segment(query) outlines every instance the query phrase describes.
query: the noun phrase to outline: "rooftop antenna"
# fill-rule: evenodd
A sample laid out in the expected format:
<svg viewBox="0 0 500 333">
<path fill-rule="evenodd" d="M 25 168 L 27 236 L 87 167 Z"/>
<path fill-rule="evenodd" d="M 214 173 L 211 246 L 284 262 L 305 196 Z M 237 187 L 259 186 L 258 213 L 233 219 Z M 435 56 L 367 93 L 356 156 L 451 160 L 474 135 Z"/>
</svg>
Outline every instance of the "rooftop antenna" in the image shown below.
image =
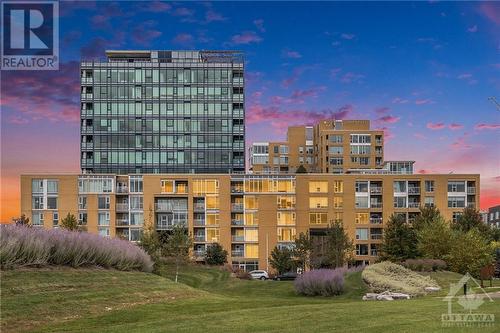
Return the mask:
<svg viewBox="0 0 500 333">
<path fill-rule="evenodd" d="M 496 105 L 497 110 L 499 110 L 500 112 L 500 104 L 496 99 L 496 97 L 492 96 L 487 98 L 489 99 L 487 100 L 489 100 Z"/>
</svg>

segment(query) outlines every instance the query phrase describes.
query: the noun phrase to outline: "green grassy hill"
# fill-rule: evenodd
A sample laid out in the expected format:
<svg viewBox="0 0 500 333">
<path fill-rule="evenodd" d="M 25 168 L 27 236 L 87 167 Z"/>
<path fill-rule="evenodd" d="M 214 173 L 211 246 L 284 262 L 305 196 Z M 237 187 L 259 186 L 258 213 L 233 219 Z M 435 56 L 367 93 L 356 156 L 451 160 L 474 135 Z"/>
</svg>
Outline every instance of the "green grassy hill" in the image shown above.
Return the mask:
<svg viewBox="0 0 500 333">
<path fill-rule="evenodd" d="M 232 332 L 329 332 L 336 330 L 343 332 L 355 332 L 367 330 L 371 332 L 424 332 L 441 331 L 440 316 L 446 309 L 446 305 L 439 296 L 428 296 L 408 301 L 388 302 L 363 302 L 360 297 L 367 291 L 358 272 L 347 277 L 345 294 L 334 298 L 302 297 L 294 294 L 292 282 L 260 281 L 248 281 L 231 278 L 227 272 L 201 266 L 189 266 L 181 268 L 180 283 L 173 283 L 173 267 L 163 266 L 160 271 L 164 277 L 145 273 L 102 270 L 49 269 L 39 270 L 21 270 L 1 272 L 1 332 Z M 457 281 L 460 275 L 445 272 L 431 274 L 446 289 L 450 281 Z M 487 303 L 481 307 L 483 313 L 493 313 L 500 319 L 500 305 Z M 498 327 L 482 328 L 482 332 L 496 332 Z"/>
</svg>

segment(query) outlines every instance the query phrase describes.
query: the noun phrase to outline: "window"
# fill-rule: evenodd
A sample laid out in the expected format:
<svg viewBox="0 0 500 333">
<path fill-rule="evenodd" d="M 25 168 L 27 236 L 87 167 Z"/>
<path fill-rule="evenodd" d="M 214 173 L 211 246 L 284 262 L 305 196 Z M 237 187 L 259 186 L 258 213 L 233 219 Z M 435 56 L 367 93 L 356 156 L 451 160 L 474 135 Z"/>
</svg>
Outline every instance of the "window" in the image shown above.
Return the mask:
<svg viewBox="0 0 500 333">
<path fill-rule="evenodd" d="M 32 182 L 32 193 L 43 193 L 44 183 L 42 179 L 33 179 Z"/>
<path fill-rule="evenodd" d="M 326 212 L 324 213 L 309 213 L 309 220 L 310 224 L 326 224 L 327 222 L 327 214 Z"/>
<path fill-rule="evenodd" d="M 342 223 L 343 221 L 343 212 L 334 212 L 334 222 Z"/>
<path fill-rule="evenodd" d="M 110 228 L 108 227 L 98 227 L 98 234 L 103 237 L 110 237 Z"/>
<path fill-rule="evenodd" d="M 143 208 L 143 197 L 141 196 L 130 196 L 130 209 L 133 210 L 142 210 Z"/>
<path fill-rule="evenodd" d="M 406 193 L 406 181 L 394 181 L 393 185 L 393 189 L 395 193 Z"/>
<path fill-rule="evenodd" d="M 143 191 L 143 180 L 142 176 L 130 176 L 130 193 L 142 193 Z"/>
<path fill-rule="evenodd" d="M 244 230 L 245 240 L 246 241 L 254 241 L 254 242 L 258 241 L 258 229 L 250 228 L 252 229 L 248 228 Z"/>
<path fill-rule="evenodd" d="M 328 182 L 326 181 L 309 181 L 309 193 L 327 193 L 328 191 Z"/>
<path fill-rule="evenodd" d="M 210 213 L 212 214 L 206 214 L 206 225 L 218 225 L 219 223 L 219 214 L 215 213 Z"/>
<path fill-rule="evenodd" d="M 214 194 L 218 194 L 219 192 L 219 184 L 218 180 L 214 179 L 197 179 L 193 180 L 193 195 Z"/>
<path fill-rule="evenodd" d="M 98 209 L 110 209 L 110 197 L 108 196 L 99 196 L 98 199 Z"/>
<path fill-rule="evenodd" d="M 342 143 L 343 141 L 343 136 L 341 135 L 330 135 L 329 138 L 330 142 L 335 143 Z"/>
<path fill-rule="evenodd" d="M 355 199 L 355 207 L 358 208 L 368 208 L 368 197 L 366 196 L 356 196 Z"/>
<path fill-rule="evenodd" d="M 368 181 L 357 181 L 355 184 L 355 192 L 360 193 L 368 193 Z"/>
<path fill-rule="evenodd" d="M 343 165 L 343 158 L 330 158 L 330 164 L 333 165 Z"/>
<path fill-rule="evenodd" d="M 289 242 L 295 240 L 296 230 L 294 227 L 278 227 L 277 230 L 278 238 L 278 242 Z"/>
<path fill-rule="evenodd" d="M 452 222 L 458 222 L 459 219 L 463 213 L 461 212 L 453 212 L 452 215 Z"/>
<path fill-rule="evenodd" d="M 47 209 L 57 209 L 57 197 L 47 197 Z"/>
<path fill-rule="evenodd" d="M 53 226 L 58 226 L 59 222 L 59 216 L 58 212 L 53 212 Z"/>
<path fill-rule="evenodd" d="M 434 207 L 434 197 L 425 197 L 424 202 L 425 207 Z"/>
<path fill-rule="evenodd" d="M 343 208 L 343 198 L 341 197 L 335 197 L 333 198 L 334 202 L 334 207 L 335 209 L 339 209 Z"/>
<path fill-rule="evenodd" d="M 449 181 L 448 184 L 448 192 L 461 192 L 461 193 L 465 192 L 465 181 Z"/>
<path fill-rule="evenodd" d="M 219 197 L 217 196 L 206 196 L 206 209 L 211 210 L 215 210 L 219 209 Z"/>
<path fill-rule="evenodd" d="M 366 145 L 351 145 L 350 148 L 350 154 L 353 155 L 369 155 L 371 152 L 370 146 Z"/>
<path fill-rule="evenodd" d="M 220 238 L 220 232 L 219 228 L 206 228 L 207 238 L 205 239 L 209 242 L 219 242 Z"/>
<path fill-rule="evenodd" d="M 368 229 L 366 228 L 361 228 L 363 229 L 357 228 L 356 229 L 356 240 L 368 240 Z"/>
<path fill-rule="evenodd" d="M 356 213 L 355 223 L 358 224 L 365 224 L 369 223 L 369 213 Z"/>
<path fill-rule="evenodd" d="M 245 257 L 248 258 L 257 258 L 259 257 L 258 253 L 259 251 L 258 244 L 245 244 Z"/>
<path fill-rule="evenodd" d="M 79 204 L 79 209 L 87 209 L 87 197 L 85 196 L 79 196 L 78 200 Z"/>
<path fill-rule="evenodd" d="M 368 255 L 368 244 L 356 244 L 356 255 L 360 256 L 364 256 Z"/>
<path fill-rule="evenodd" d="M 172 180 L 161 180 L 161 192 L 164 193 L 174 193 L 174 181 Z"/>
<path fill-rule="evenodd" d="M 343 181 L 336 180 L 335 182 L 334 180 L 334 193 L 343 193 Z"/>
<path fill-rule="evenodd" d="M 111 193 L 113 190 L 113 178 L 106 176 L 81 176 L 78 181 L 79 189 L 79 194 L 88 193 Z"/>
<path fill-rule="evenodd" d="M 43 226 L 44 222 L 44 214 L 40 212 L 33 212 L 32 217 L 32 225 L 35 226 Z"/>
<path fill-rule="evenodd" d="M 394 197 L 394 208 L 405 208 L 407 207 L 406 202 L 407 198 L 405 197 Z"/>
<path fill-rule="evenodd" d="M 342 155 L 343 153 L 343 147 L 339 146 L 330 146 L 329 149 L 329 153 L 331 154 L 338 155 Z"/>
<path fill-rule="evenodd" d="M 350 142 L 353 143 L 371 143 L 371 135 L 361 134 L 351 134 Z"/>
<path fill-rule="evenodd" d="M 311 209 L 318 208 L 327 208 L 328 206 L 328 198 L 326 197 L 310 197 L 309 200 L 309 206 Z"/>
<path fill-rule="evenodd" d="M 246 209 L 258 209 L 258 202 L 256 197 L 254 196 L 245 196 L 244 200 L 245 208 Z"/>
<path fill-rule="evenodd" d="M 296 216 L 294 212 L 277 212 L 277 224 L 280 225 L 294 225 L 296 220 Z"/>
<path fill-rule="evenodd" d="M 32 209 L 44 209 L 44 197 L 42 196 L 33 196 L 32 199 Z"/>
<path fill-rule="evenodd" d="M 98 225 L 101 226 L 109 226 L 110 217 L 110 213 L 108 212 L 99 212 L 98 215 Z"/>
<path fill-rule="evenodd" d="M 465 197 L 463 196 L 451 196 L 453 197 L 448 197 L 448 208 L 464 208 L 465 206 Z"/>
<path fill-rule="evenodd" d="M 256 212 L 251 212 L 253 213 L 245 213 L 244 216 L 245 222 L 244 220 L 245 225 L 258 225 L 258 218 Z"/>
<path fill-rule="evenodd" d="M 428 192 L 434 192 L 434 181 L 432 180 L 426 180 L 425 183 L 425 191 Z"/>
<path fill-rule="evenodd" d="M 295 200 L 295 196 L 277 196 L 277 208 L 280 209 L 291 209 L 295 208 L 296 201 Z"/>
</svg>

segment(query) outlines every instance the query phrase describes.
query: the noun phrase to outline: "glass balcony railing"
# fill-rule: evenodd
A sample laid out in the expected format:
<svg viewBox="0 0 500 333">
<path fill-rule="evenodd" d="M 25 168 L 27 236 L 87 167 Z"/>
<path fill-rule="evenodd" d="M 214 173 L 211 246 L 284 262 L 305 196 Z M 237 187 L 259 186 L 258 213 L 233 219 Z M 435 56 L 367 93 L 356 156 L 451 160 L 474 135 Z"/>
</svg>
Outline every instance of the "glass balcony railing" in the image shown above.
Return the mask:
<svg viewBox="0 0 500 333">
<path fill-rule="evenodd" d="M 419 208 L 420 206 L 420 202 L 409 202 L 408 204 L 408 208 Z"/>
<path fill-rule="evenodd" d="M 374 218 L 370 218 L 370 223 L 375 224 L 382 224 L 383 220 L 382 222 L 382 218 L 376 217 L 372 217 Z"/>
<path fill-rule="evenodd" d="M 475 194 L 476 192 L 476 188 L 474 187 L 468 187 L 467 190 L 467 194 Z"/>
<path fill-rule="evenodd" d="M 244 236 L 242 236 L 232 235 L 232 241 L 235 242 L 243 242 L 244 240 Z"/>
<path fill-rule="evenodd" d="M 420 194 L 420 187 L 408 187 L 408 194 Z"/>
<path fill-rule="evenodd" d="M 116 210 L 119 211 L 128 211 L 129 206 L 128 203 L 116 203 Z"/>
<path fill-rule="evenodd" d="M 234 250 L 232 251 L 231 252 L 231 256 L 234 257 L 244 257 L 244 251 L 242 250 Z"/>
<path fill-rule="evenodd" d="M 241 226 L 244 225 L 244 221 L 241 219 L 232 219 L 231 221 L 231 225 Z"/>
<path fill-rule="evenodd" d="M 205 235 L 195 235 L 194 237 L 194 241 L 197 242 L 205 242 Z"/>
<path fill-rule="evenodd" d="M 242 211 L 244 206 L 243 207 L 243 203 L 232 203 L 231 205 L 231 209 L 234 211 Z"/>
</svg>

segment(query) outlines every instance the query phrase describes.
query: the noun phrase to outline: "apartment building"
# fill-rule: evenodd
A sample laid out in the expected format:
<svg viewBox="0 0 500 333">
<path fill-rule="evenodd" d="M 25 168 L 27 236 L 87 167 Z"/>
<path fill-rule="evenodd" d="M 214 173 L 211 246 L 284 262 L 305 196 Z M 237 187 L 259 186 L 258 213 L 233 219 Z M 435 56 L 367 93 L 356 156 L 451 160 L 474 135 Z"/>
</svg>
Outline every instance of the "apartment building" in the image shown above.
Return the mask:
<svg viewBox="0 0 500 333">
<path fill-rule="evenodd" d="M 245 117 L 244 98 L 244 64 L 243 53 L 236 51 L 118 51 L 106 51 L 106 59 L 90 59 L 81 61 L 81 169 L 83 173 L 145 174 L 150 173 L 222 173 L 241 172 L 245 171 L 244 122 Z"/>
<path fill-rule="evenodd" d="M 312 126 L 293 126 L 288 128 L 286 142 L 264 142 L 254 143 L 250 149 L 250 164 L 252 173 L 295 173 L 298 167 L 302 165 L 307 172 L 339 174 L 361 169 L 384 169 L 383 140 L 383 131 L 370 129 L 370 120 L 323 120 Z"/>
<path fill-rule="evenodd" d="M 487 212 L 484 212 L 483 219 L 485 223 L 492 227 L 500 228 L 500 204 L 496 206 L 490 207 Z"/>
<path fill-rule="evenodd" d="M 379 253 L 383 229 L 391 214 L 401 214 L 410 224 L 418 214 L 420 206 L 437 206 L 447 220 L 457 220 L 465 207 L 479 207 L 479 175 L 448 174 L 444 175 L 412 174 L 381 172 L 377 174 L 266 174 L 173 174 L 95 175 L 91 174 L 55 175 L 21 175 L 21 210 L 35 226 L 50 228 L 58 227 L 60 220 L 69 213 L 78 217 L 79 224 L 91 233 L 137 241 L 144 225 L 153 225 L 160 232 L 168 231 L 175 225 L 186 225 L 194 240 L 192 256 L 201 261 L 207 245 L 218 241 L 229 253 L 229 264 L 244 269 L 269 269 L 268 258 L 274 246 L 290 247 L 298 233 L 309 233 L 320 252 L 323 245 L 326 228 L 332 221 L 341 221 L 355 243 L 355 257 L 357 261 L 367 263 L 375 261 Z"/>
</svg>

